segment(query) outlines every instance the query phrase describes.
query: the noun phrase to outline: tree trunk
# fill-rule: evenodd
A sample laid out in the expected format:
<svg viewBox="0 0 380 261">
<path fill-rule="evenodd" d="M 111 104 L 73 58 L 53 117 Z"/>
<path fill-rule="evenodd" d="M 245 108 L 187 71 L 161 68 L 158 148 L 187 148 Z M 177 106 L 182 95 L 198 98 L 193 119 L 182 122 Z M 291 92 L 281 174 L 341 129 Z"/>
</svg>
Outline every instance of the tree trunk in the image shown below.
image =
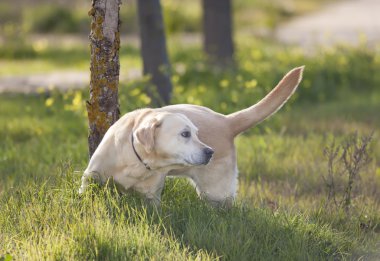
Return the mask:
<svg viewBox="0 0 380 261">
<path fill-rule="evenodd" d="M 141 44 L 141 52 L 143 60 L 143 71 L 144 75 L 149 75 L 151 78 L 151 83 L 155 86 L 155 90 L 148 90 L 148 94 L 152 99 L 152 104 L 155 106 L 161 106 L 169 103 L 172 91 L 172 87 L 169 70 L 170 66 L 166 48 L 166 43 L 164 25 L 160 2 L 159 0 L 138 0 L 137 2 Z"/>
<path fill-rule="evenodd" d="M 231 5 L 231 0 L 203 0 L 203 37 L 204 50 L 210 60 L 217 65 L 224 66 L 232 63 L 233 59 L 234 47 L 232 37 L 232 28 Z"/>
<path fill-rule="evenodd" d="M 90 87 L 90 97 L 87 103 L 87 108 L 89 124 L 89 133 L 88 140 L 90 157 L 91 157 L 108 129 L 114 122 L 118 120 L 120 114 L 118 100 L 119 66 L 119 48 L 120 44 L 119 25 L 120 25 L 119 16 L 120 0 L 93 0 L 91 9 L 89 14 L 92 18 L 90 38 L 91 56 L 91 63 L 90 68 L 91 72 Z"/>
</svg>

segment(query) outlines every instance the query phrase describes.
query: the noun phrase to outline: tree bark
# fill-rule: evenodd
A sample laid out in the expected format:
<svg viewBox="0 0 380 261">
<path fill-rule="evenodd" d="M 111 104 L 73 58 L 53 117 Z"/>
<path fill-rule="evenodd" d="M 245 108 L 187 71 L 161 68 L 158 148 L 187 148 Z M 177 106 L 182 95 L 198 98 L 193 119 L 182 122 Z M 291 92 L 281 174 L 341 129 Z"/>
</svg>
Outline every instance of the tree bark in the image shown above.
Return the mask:
<svg viewBox="0 0 380 261">
<path fill-rule="evenodd" d="M 232 25 L 231 4 L 231 0 L 203 0 L 203 40 L 204 50 L 210 60 L 217 65 L 224 66 L 233 63 L 234 46 L 232 36 Z"/>
<path fill-rule="evenodd" d="M 155 90 L 148 90 L 148 94 L 152 99 L 152 105 L 157 106 L 161 106 L 169 103 L 171 97 L 172 87 L 169 70 L 170 66 L 166 47 L 166 43 L 164 25 L 160 2 L 159 0 L 138 0 L 137 2 L 141 44 L 141 53 L 143 60 L 143 71 L 144 75 L 149 75 L 151 78 L 151 83 L 155 86 Z"/>
<path fill-rule="evenodd" d="M 91 56 L 91 61 L 90 68 L 91 72 L 90 87 L 90 97 L 87 103 L 87 107 L 89 126 L 88 145 L 89 143 L 89 156 L 91 157 L 108 129 L 111 125 L 119 119 L 120 114 L 118 100 L 118 94 L 119 72 L 120 67 L 119 62 L 119 52 L 120 40 L 119 29 L 120 23 L 119 16 L 120 0 L 93 0 L 91 9 L 89 14 L 92 18 L 90 38 Z"/>
</svg>

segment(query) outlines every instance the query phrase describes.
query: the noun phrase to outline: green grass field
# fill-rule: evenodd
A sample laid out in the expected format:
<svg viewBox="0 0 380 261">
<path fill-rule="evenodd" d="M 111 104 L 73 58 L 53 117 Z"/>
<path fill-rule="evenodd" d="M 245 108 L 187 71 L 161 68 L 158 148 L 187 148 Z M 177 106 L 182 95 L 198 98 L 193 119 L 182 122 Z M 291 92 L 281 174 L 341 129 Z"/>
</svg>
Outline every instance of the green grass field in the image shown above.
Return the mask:
<svg viewBox="0 0 380 261">
<path fill-rule="evenodd" d="M 81 175 L 87 163 L 87 122 L 84 110 L 85 91 L 40 93 L 36 95 L 1 94 L 0 102 L 0 260 L 26 260 L 149 260 L 325 260 L 354 259 L 375 260 L 380 258 L 380 156 L 379 127 L 380 95 L 379 86 L 380 52 L 363 49 L 338 48 L 309 56 L 294 48 L 285 48 L 271 44 L 241 40 L 237 56 L 238 68 L 225 72 L 209 69 L 197 48 L 170 47 L 175 88 L 173 102 L 203 104 L 217 111 L 228 113 L 252 104 L 262 97 L 291 67 L 306 64 L 304 79 L 295 97 L 278 114 L 236 139 L 240 171 L 238 200 L 231 210 L 213 208 L 197 198 L 194 189 L 183 179 L 168 179 L 164 190 L 161 212 L 156 212 L 146 207 L 137 194 L 120 195 L 111 188 L 94 186 L 81 198 L 77 193 Z M 353 198 L 348 215 L 342 207 L 335 207 L 327 197 L 328 188 L 321 175 L 327 175 L 327 161 L 322 151 L 335 139 L 339 145 L 356 131 L 360 137 L 375 132 L 368 150 L 372 160 L 364 166 L 353 186 Z M 27 58 L 32 62 L 43 62 L 49 68 L 66 68 L 76 64 L 86 64 L 87 56 L 76 51 L 58 52 L 49 49 L 35 58 Z M 120 101 L 122 112 L 145 106 L 150 100 L 143 94 L 144 80 L 120 84 Z M 1 67 L 0 74 L 16 73 L 27 65 L 24 58 L 14 60 L 14 69 Z M 137 61 L 136 51 L 130 48 L 123 50 L 122 69 L 129 60 Z M 346 182 L 345 175 L 336 178 L 336 196 L 343 195 Z M 62 57 L 66 63 L 57 64 L 58 57 Z"/>
</svg>

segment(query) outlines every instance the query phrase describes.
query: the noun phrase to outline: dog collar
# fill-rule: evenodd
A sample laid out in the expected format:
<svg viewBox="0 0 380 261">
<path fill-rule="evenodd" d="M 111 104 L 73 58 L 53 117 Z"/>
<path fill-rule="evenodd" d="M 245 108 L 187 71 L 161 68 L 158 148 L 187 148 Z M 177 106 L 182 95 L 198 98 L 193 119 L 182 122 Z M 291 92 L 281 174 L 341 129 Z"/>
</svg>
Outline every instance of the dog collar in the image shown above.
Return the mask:
<svg viewBox="0 0 380 261">
<path fill-rule="evenodd" d="M 132 132 L 131 138 L 131 142 L 133 150 L 136 156 L 139 160 L 145 167 L 147 170 L 151 170 L 150 166 L 146 163 L 145 163 L 137 152 L 134 145 L 134 136 Z"/>
</svg>

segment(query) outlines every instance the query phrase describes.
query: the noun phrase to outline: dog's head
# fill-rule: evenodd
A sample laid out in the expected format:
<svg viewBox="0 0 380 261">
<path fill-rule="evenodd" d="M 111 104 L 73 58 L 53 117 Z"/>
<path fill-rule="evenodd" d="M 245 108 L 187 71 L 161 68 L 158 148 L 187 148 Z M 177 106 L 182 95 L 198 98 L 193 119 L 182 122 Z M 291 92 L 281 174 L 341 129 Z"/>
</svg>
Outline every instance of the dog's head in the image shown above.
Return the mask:
<svg viewBox="0 0 380 261">
<path fill-rule="evenodd" d="M 159 113 L 143 121 L 135 130 L 133 135 L 140 145 L 141 144 L 150 160 L 155 160 L 154 164 L 159 166 L 182 165 L 186 166 L 203 165 L 208 164 L 214 152 L 210 147 L 200 141 L 198 137 L 198 129 L 185 115 L 177 113 Z"/>
</svg>

